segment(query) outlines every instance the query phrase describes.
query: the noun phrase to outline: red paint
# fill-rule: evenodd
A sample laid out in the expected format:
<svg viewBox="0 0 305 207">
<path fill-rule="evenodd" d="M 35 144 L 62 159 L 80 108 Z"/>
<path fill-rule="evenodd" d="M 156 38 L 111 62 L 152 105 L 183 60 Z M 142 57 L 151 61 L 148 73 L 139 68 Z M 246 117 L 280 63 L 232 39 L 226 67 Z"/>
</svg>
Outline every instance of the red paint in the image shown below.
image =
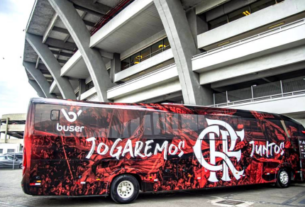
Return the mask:
<svg viewBox="0 0 305 207">
<path fill-rule="evenodd" d="M 300 159 L 299 155 L 292 147 L 291 141 L 299 137 L 288 138 L 279 120 L 287 121 L 287 130 L 291 132 L 298 132 L 299 126 L 291 120 L 283 116 L 252 111 L 241 111 L 234 109 L 226 109 L 199 107 L 190 107 L 179 104 L 133 104 L 85 102 L 47 99 L 34 99 L 29 108 L 24 139 L 25 143 L 23 188 L 26 193 L 33 195 L 66 195 L 70 196 L 87 195 L 101 195 L 108 192 L 114 177 L 121 174 L 134 174 L 140 177 L 144 191 L 159 191 L 221 187 L 265 183 L 274 183 L 276 174 L 281 167 L 288 167 L 294 171 L 302 171 L 299 167 Z M 227 161 L 232 163 L 237 172 L 234 177 L 232 170 L 228 169 L 229 173 L 227 177 L 223 179 L 224 173 L 221 169 L 216 171 L 217 182 L 211 182 L 210 177 L 213 172 L 203 167 L 194 152 L 194 148 L 202 132 L 211 127 L 218 128 L 219 135 L 214 134 L 215 140 L 211 141 L 211 133 L 202 138 L 199 150 L 206 162 L 211 165 L 220 166 L 224 165 L 224 159 L 220 157 L 215 157 L 215 164 L 211 164 L 213 156 L 211 150 L 212 142 L 216 152 L 224 155 Z M 56 127 L 58 123 L 62 126 L 84 127 L 82 132 L 77 131 L 57 131 Z M 50 110 L 60 110 L 60 118 L 57 122 L 50 120 Z M 226 135 L 228 126 L 232 127 L 234 133 L 239 133 L 234 144 L 232 135 Z M 61 112 L 62 108 L 69 114 L 71 120 L 75 114 L 75 121 L 69 122 Z M 95 138 L 92 155 L 87 159 L 93 143 L 85 140 L 91 137 Z M 266 141 L 273 144 L 268 153 L 259 149 L 268 146 Z M 122 150 L 118 159 L 111 154 L 111 148 L 116 143 L 112 154 Z M 238 159 L 228 153 L 241 151 Z M 32 185 L 37 179 L 41 180 L 41 187 Z M 252 146 L 258 146 L 258 152 L 254 152 L 251 158 Z M 165 142 L 169 144 L 162 150 L 157 150 L 157 146 L 161 147 Z M 143 146 L 135 157 L 135 152 L 141 142 Z M 208 124 L 208 120 L 220 123 L 226 123 L 222 126 L 212 123 Z M 225 153 L 225 145 L 229 147 Z M 97 147 L 103 142 L 102 148 Z M 147 142 L 154 140 L 147 146 Z M 295 180 L 299 179 L 298 173 Z M 237 174 L 242 171 L 242 175 Z"/>
</svg>

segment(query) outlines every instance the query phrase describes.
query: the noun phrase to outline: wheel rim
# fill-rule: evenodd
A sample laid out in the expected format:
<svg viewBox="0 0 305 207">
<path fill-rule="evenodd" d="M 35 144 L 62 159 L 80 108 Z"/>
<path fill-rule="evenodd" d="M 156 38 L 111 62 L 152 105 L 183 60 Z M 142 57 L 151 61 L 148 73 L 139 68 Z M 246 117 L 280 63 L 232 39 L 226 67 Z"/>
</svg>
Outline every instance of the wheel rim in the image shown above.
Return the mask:
<svg viewBox="0 0 305 207">
<path fill-rule="evenodd" d="M 133 195 L 134 191 L 134 185 L 129 181 L 125 180 L 125 181 L 120 182 L 117 188 L 117 191 L 118 195 L 122 198 L 126 198 L 124 199 L 131 197 Z"/>
<path fill-rule="evenodd" d="M 288 184 L 289 178 L 288 173 L 286 171 L 282 171 L 280 174 L 280 182 L 285 185 Z"/>
</svg>

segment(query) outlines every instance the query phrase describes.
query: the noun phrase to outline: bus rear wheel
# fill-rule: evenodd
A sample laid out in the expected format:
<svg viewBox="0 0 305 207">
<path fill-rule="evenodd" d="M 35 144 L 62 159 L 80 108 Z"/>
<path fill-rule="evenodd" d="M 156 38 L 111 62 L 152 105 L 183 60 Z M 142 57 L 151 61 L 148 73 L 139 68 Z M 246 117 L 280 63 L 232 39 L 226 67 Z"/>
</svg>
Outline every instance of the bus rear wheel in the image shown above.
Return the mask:
<svg viewBox="0 0 305 207">
<path fill-rule="evenodd" d="M 281 169 L 280 169 L 277 175 L 277 179 L 276 186 L 281 188 L 285 188 L 289 187 L 291 181 L 290 178 L 289 171 L 287 169 L 283 168 Z"/>
<path fill-rule="evenodd" d="M 139 193 L 139 184 L 137 180 L 134 176 L 130 175 L 120 175 L 114 179 L 111 185 L 111 199 L 117 203 L 121 203 L 123 204 L 130 203 L 136 199 L 138 197 Z"/>
</svg>

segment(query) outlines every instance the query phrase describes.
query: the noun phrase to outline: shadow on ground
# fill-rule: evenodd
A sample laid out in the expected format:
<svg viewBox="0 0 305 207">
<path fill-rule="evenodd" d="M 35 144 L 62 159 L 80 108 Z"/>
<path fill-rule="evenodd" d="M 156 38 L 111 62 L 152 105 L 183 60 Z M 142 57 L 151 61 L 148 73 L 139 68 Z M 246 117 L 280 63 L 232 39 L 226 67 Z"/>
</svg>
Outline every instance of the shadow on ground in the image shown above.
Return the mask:
<svg viewBox="0 0 305 207">
<path fill-rule="evenodd" d="M 259 190 L 274 188 L 271 184 L 264 184 L 262 185 L 236 186 L 237 187 L 227 187 L 208 189 L 182 191 L 180 191 L 162 193 L 141 193 L 138 198 L 135 202 L 138 203 L 146 203 L 150 200 L 154 202 L 164 202 L 170 200 L 176 200 L 176 201 L 194 198 L 203 197 L 201 196 L 210 197 L 208 196 L 217 197 L 226 197 L 225 194 L 229 195 L 233 193 L 235 194 L 242 193 Z M 61 205 L 59 206 L 72 205 L 79 206 L 86 205 L 115 205 L 115 204 L 110 197 L 31 197 L 35 199 L 35 205 L 40 206 Z M 298 185 L 293 185 L 296 187 Z"/>
</svg>

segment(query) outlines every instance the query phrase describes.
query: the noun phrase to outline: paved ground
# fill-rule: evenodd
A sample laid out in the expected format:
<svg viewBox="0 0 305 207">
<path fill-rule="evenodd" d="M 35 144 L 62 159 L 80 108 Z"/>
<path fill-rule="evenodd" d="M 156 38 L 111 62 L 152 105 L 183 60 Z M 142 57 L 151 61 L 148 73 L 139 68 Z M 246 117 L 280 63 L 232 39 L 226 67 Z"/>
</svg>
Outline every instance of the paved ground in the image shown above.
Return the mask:
<svg viewBox="0 0 305 207">
<path fill-rule="evenodd" d="M 270 207 L 277 206 L 305 206 L 305 183 L 300 184 L 294 184 L 289 188 L 286 189 L 276 188 L 269 185 L 260 185 L 243 187 L 225 188 L 209 190 L 200 190 L 171 193 L 151 194 L 153 193 L 140 194 L 139 198 L 134 203 L 126 205 L 129 206 L 149 207 L 151 206 L 158 207 L 167 206 L 165 207 L 180 206 L 233 206 L 231 205 L 221 205 L 216 202 L 225 200 L 230 201 L 242 201 L 243 203 L 235 206 L 266 206 Z M 90 198 L 69 198 L 47 197 L 36 197 L 25 195 L 20 186 L 21 174 L 21 170 L 6 170 L 0 169 L 0 206 L 7 207 L 49 207 L 58 206 L 71 207 L 94 206 L 112 206 L 117 205 L 109 198 L 98 197 Z"/>
</svg>

